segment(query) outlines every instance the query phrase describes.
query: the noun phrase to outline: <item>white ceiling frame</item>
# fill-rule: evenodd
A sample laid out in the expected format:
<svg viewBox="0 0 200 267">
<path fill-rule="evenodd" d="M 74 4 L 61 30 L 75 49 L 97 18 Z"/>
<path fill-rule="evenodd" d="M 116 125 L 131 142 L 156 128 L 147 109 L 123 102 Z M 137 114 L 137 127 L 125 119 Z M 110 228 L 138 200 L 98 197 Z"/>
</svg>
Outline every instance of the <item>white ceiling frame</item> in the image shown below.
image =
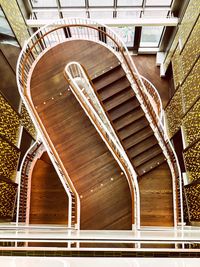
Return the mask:
<svg viewBox="0 0 200 267">
<path fill-rule="evenodd" d="M 151 11 L 169 11 L 172 9 L 169 7 L 146 7 L 145 9 L 141 7 L 116 7 L 118 8 L 110 7 L 105 8 L 99 7 L 101 8 L 96 8 L 92 7 L 94 8 L 87 8 L 89 9 L 83 8 L 60 8 L 59 11 L 64 12 L 69 12 L 86 11 L 142 11 L 146 10 Z M 58 8 L 34 8 L 33 7 L 32 12 L 54 12 L 54 11 L 58 12 Z"/>
<path fill-rule="evenodd" d="M 94 20 L 101 24 L 105 24 L 108 26 L 113 27 L 117 27 L 136 26 L 177 26 L 179 21 L 179 19 L 175 17 L 171 18 L 145 18 L 125 19 L 96 19 Z M 43 26 L 47 24 L 55 24 L 53 23 L 58 20 L 53 19 L 28 19 L 27 21 L 26 19 L 27 26 L 31 28 L 32 27 L 39 27 Z M 58 26 L 64 25 L 61 23 L 56 23 L 57 27 Z"/>
</svg>

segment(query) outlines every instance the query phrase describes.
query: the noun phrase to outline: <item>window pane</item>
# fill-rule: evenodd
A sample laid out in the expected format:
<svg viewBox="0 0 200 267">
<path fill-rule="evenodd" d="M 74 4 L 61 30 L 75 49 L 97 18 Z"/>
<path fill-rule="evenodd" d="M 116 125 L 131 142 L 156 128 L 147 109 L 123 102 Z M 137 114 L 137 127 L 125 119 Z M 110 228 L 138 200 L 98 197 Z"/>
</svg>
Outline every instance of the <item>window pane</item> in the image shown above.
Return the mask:
<svg viewBox="0 0 200 267">
<path fill-rule="evenodd" d="M 133 47 L 134 38 L 135 28 L 133 27 L 113 27 L 112 29 L 115 31 L 125 44 L 128 47 Z"/>
<path fill-rule="evenodd" d="M 117 2 L 117 6 L 142 6 L 142 2 L 144 1 L 141 0 L 118 0 Z"/>
<path fill-rule="evenodd" d="M 88 12 L 90 13 L 90 18 L 95 19 L 105 19 L 103 18 L 109 19 L 113 18 L 113 12 L 111 11 L 92 11 Z"/>
<path fill-rule="evenodd" d="M 70 17 L 74 17 L 85 18 L 87 17 L 86 11 L 66 11 L 62 12 L 64 18 Z"/>
<path fill-rule="evenodd" d="M 122 19 L 128 18 L 126 19 L 135 18 L 139 18 L 140 14 L 140 11 L 117 11 L 117 18 Z"/>
<path fill-rule="evenodd" d="M 158 0 L 160 1 L 156 0 L 146 0 L 146 6 L 170 6 L 172 1 L 173 0 Z"/>
<path fill-rule="evenodd" d="M 39 19 L 58 19 L 59 17 L 59 13 L 56 11 L 46 11 L 42 12 L 35 12 L 36 18 Z"/>
<path fill-rule="evenodd" d="M 3 11 L 0 9 L 0 33 L 14 37 L 13 31 L 12 31 L 8 22 L 5 16 L 4 15 Z"/>
<path fill-rule="evenodd" d="M 114 5 L 114 1 L 112 0 L 89 0 L 89 6 L 113 6 Z"/>
<path fill-rule="evenodd" d="M 57 7 L 57 1 L 55 0 L 31 0 L 33 7 Z"/>
<path fill-rule="evenodd" d="M 142 33 L 141 38 L 140 47 L 158 47 L 160 40 L 163 29 L 163 26 L 151 27 L 144 26 L 143 28 L 142 26 Z"/>
<path fill-rule="evenodd" d="M 155 18 L 155 17 L 158 18 L 158 17 L 161 18 L 166 18 L 168 14 L 169 11 L 163 10 L 153 10 L 155 11 L 151 10 L 145 10 L 143 16 L 143 17 L 148 18 L 148 17 Z"/>
<path fill-rule="evenodd" d="M 60 3 L 62 7 L 85 7 L 85 0 L 60 0 Z"/>
</svg>

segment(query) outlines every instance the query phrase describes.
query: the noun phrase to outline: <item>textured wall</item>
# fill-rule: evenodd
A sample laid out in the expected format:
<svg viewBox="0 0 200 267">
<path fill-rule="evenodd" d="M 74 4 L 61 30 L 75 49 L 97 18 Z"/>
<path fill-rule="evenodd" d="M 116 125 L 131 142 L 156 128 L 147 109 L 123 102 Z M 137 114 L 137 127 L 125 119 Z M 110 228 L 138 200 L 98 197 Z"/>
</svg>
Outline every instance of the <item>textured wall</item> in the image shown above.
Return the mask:
<svg viewBox="0 0 200 267">
<path fill-rule="evenodd" d="M 0 4 L 10 24 L 20 45 L 23 46 L 25 40 L 29 38 L 29 34 L 27 30 L 27 28 L 25 24 L 22 16 L 17 4 L 16 0 L 0 0 Z"/>
<path fill-rule="evenodd" d="M 173 43 L 172 48 L 165 61 L 166 67 L 171 59 L 176 91 L 166 108 L 166 119 L 168 126 L 169 137 L 173 137 L 176 132 L 182 127 L 185 136 L 186 148 L 183 152 L 184 159 L 187 175 L 191 184 L 185 188 L 190 215 L 190 220 L 200 220 L 200 183 L 199 185 L 200 177 L 200 57 L 200 19 L 199 15 L 200 7 L 198 0 L 191 0 L 187 9 L 185 15 L 177 33 L 175 40 Z"/>
<path fill-rule="evenodd" d="M 0 135 L 4 137 L 15 145 L 17 145 L 18 139 L 19 130 L 20 122 L 20 117 L 18 113 L 10 106 L 4 97 L 0 94 L 0 115 L 1 113 L 0 120 Z"/>
<path fill-rule="evenodd" d="M 177 33 L 170 49 L 166 55 L 166 57 L 164 61 L 164 69 L 166 70 L 177 47 L 179 40 L 180 40 L 182 48 L 184 46 L 188 39 L 192 29 L 195 24 L 200 12 L 200 9 L 199 0 L 190 0 L 186 11 L 183 19 L 180 25 L 179 26 Z"/>
<path fill-rule="evenodd" d="M 33 138 L 36 138 L 36 130 L 28 113 L 24 105 L 25 104 L 22 104 L 21 113 L 21 118 L 22 124 L 30 134 Z"/>
<path fill-rule="evenodd" d="M 4 179 L 0 178 L 0 219 L 12 219 L 14 210 L 14 206 L 16 198 L 17 188 L 17 184 L 11 182 Z"/>
<path fill-rule="evenodd" d="M 7 178 L 13 179 L 15 178 L 18 161 L 20 155 L 20 151 L 15 147 L 11 144 L 9 143 L 0 136 L 0 175 L 1 175 Z"/>
</svg>

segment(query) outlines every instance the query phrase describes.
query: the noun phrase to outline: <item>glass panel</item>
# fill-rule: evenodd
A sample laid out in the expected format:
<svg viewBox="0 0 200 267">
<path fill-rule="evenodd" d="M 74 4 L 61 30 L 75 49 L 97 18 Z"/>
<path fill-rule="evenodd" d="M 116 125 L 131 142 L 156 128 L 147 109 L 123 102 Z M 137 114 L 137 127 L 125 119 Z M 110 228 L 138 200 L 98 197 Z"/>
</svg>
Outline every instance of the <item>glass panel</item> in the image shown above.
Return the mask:
<svg viewBox="0 0 200 267">
<path fill-rule="evenodd" d="M 85 0 L 60 0 L 60 3 L 62 7 L 85 7 Z"/>
<path fill-rule="evenodd" d="M 156 0 L 146 0 L 146 6 L 170 6 L 172 1 L 173 0 L 158 0 L 160 1 Z"/>
<path fill-rule="evenodd" d="M 0 33 L 14 37 L 14 35 L 6 18 L 5 17 L 5 16 L 2 10 L 0 8 Z"/>
<path fill-rule="evenodd" d="M 39 19 L 58 19 L 59 17 L 59 13 L 56 11 L 46 11 L 42 12 L 35 12 L 36 18 Z"/>
<path fill-rule="evenodd" d="M 112 29 L 115 31 L 125 44 L 128 47 L 133 47 L 134 37 L 135 32 L 135 28 L 133 27 L 113 27 Z"/>
<path fill-rule="evenodd" d="M 117 11 L 117 18 L 122 19 L 128 18 L 126 19 L 135 18 L 139 18 L 140 14 L 140 11 Z"/>
<path fill-rule="evenodd" d="M 57 7 L 57 1 L 55 0 L 31 0 L 31 2 L 34 8 L 35 7 Z"/>
<path fill-rule="evenodd" d="M 90 13 L 90 18 L 95 19 L 109 19 L 113 18 L 113 12 L 111 11 L 92 11 L 88 12 Z"/>
<path fill-rule="evenodd" d="M 153 10 L 155 11 L 151 10 L 145 10 L 143 16 L 143 17 L 148 18 L 146 17 L 156 18 L 154 17 L 164 18 L 162 17 L 166 18 L 168 14 L 169 11 L 163 10 Z"/>
<path fill-rule="evenodd" d="M 114 0 L 100 0 L 102 1 L 98 0 L 89 0 L 89 6 L 114 6 Z"/>
<path fill-rule="evenodd" d="M 87 17 L 86 11 L 65 11 L 63 12 L 62 13 L 64 18 L 71 17 L 88 18 Z"/>
<path fill-rule="evenodd" d="M 117 6 L 142 6 L 142 2 L 144 1 L 141 0 L 118 0 L 117 2 Z"/>
<path fill-rule="evenodd" d="M 8 22 L 6 17 L 5 16 L 3 11 L 0 6 L 0 43 L 5 44 L 10 44 L 15 46 L 19 46 L 19 45 L 11 28 Z"/>
<path fill-rule="evenodd" d="M 142 33 L 141 38 L 140 47 L 158 47 L 160 40 L 163 29 L 163 26 L 158 26 L 152 27 L 154 26 L 148 27 L 149 26 L 146 26 L 142 27 Z"/>
</svg>

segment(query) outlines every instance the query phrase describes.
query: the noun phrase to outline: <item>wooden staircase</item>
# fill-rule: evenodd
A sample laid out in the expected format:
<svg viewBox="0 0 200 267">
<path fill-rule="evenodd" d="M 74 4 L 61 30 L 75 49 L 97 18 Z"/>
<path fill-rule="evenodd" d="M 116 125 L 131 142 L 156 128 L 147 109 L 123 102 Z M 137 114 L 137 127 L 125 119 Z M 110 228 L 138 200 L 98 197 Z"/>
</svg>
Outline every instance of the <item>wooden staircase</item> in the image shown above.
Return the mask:
<svg viewBox="0 0 200 267">
<path fill-rule="evenodd" d="M 164 162 L 165 158 L 161 149 L 148 122 L 142 109 L 141 108 L 139 103 L 122 68 L 118 63 L 113 68 L 92 80 L 98 97 L 103 105 L 104 109 L 108 116 L 122 144 L 138 175 L 141 176 L 155 168 Z"/>
</svg>

